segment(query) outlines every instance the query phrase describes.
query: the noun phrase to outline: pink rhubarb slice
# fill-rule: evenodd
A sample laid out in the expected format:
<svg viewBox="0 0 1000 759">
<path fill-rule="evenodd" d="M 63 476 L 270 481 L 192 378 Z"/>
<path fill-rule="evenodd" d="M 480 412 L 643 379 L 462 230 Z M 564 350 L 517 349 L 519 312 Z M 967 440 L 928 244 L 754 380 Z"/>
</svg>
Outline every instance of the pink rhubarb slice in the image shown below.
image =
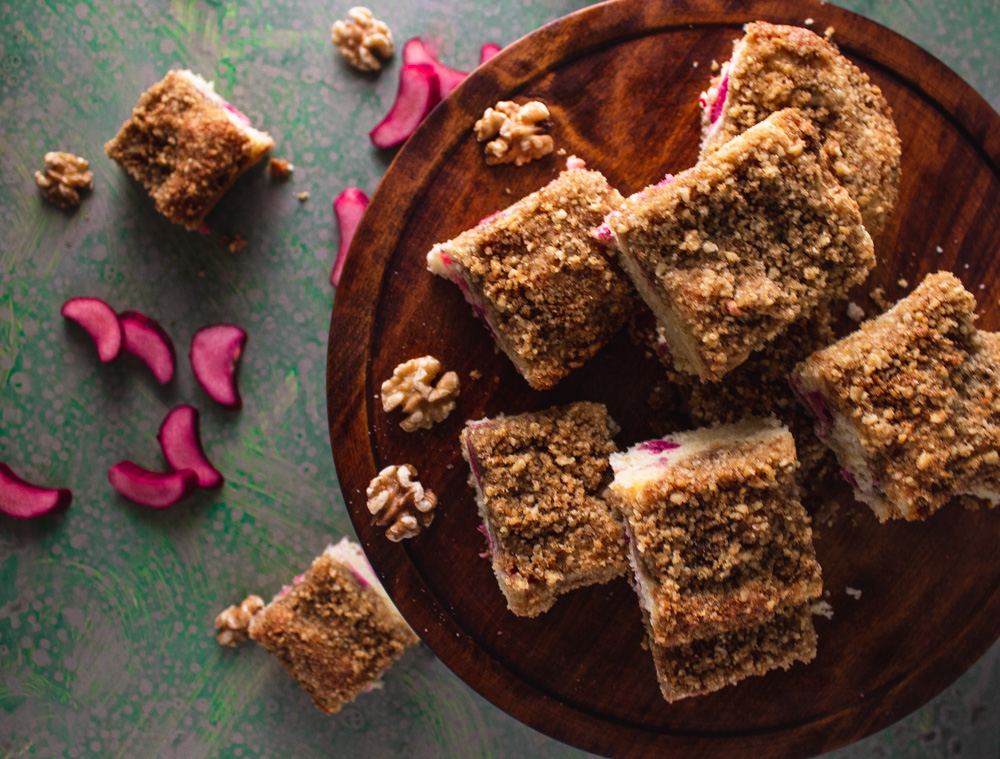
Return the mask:
<svg viewBox="0 0 1000 759">
<path fill-rule="evenodd" d="M 89 297 L 77 297 L 69 300 L 62 306 L 61 313 L 64 317 L 80 325 L 93 339 L 101 362 L 110 362 L 119 355 L 123 342 L 123 331 L 118 316 L 108 304 L 99 298 Z"/>
<path fill-rule="evenodd" d="M 117 492 L 136 504 L 152 508 L 166 508 L 172 506 L 198 487 L 198 476 L 193 470 L 185 469 L 178 472 L 163 473 L 145 469 L 130 461 L 122 461 L 110 468 L 108 472 L 108 480 Z"/>
<path fill-rule="evenodd" d="M 119 316 L 124 337 L 123 348 L 143 361 L 149 367 L 159 384 L 166 384 L 173 378 L 175 367 L 175 353 L 173 341 L 157 321 L 137 311 L 124 311 Z"/>
<path fill-rule="evenodd" d="M 46 488 L 27 482 L 17 475 L 6 463 L 0 462 L 0 512 L 16 518 L 26 519 L 40 516 L 69 506 L 72 500 L 72 494 L 70 490 L 63 488 L 54 489 Z"/>
<path fill-rule="evenodd" d="M 432 67 L 440 82 L 440 98 L 443 99 L 467 77 L 468 73 L 449 67 L 438 60 L 421 38 L 413 37 L 404 44 L 402 58 L 404 65 L 415 64 L 426 64 Z"/>
<path fill-rule="evenodd" d="M 360 189 L 352 187 L 344 190 L 333 203 L 333 208 L 337 222 L 340 235 L 340 242 L 330 280 L 331 285 L 335 287 L 339 286 L 339 282 L 349 247 L 365 210 L 369 202 L 368 196 Z"/>
<path fill-rule="evenodd" d="M 184 404 L 176 407 L 169 412 L 160 427 L 157 437 L 167 463 L 175 472 L 188 469 L 194 471 L 198 479 L 198 485 L 203 488 L 222 486 L 224 478 L 205 456 L 200 433 L 200 416 L 197 408 Z"/>
<path fill-rule="evenodd" d="M 242 403 L 236 384 L 236 365 L 241 355 L 248 336 L 243 329 L 231 324 L 217 324 L 201 328 L 193 336 L 189 353 L 189 357 L 195 378 L 212 399 L 226 407 L 236 409 L 241 407 Z"/>
<path fill-rule="evenodd" d="M 431 110 L 441 101 L 441 82 L 431 65 L 424 63 L 403 66 L 400 72 L 400 80 L 396 98 L 388 114 L 369 134 L 372 143 L 380 148 L 388 148 L 401 144 L 413 133 Z"/>
<path fill-rule="evenodd" d="M 481 46 L 480 54 L 479 65 L 483 64 L 500 52 L 502 48 L 498 45 L 494 43 L 487 43 Z"/>
</svg>

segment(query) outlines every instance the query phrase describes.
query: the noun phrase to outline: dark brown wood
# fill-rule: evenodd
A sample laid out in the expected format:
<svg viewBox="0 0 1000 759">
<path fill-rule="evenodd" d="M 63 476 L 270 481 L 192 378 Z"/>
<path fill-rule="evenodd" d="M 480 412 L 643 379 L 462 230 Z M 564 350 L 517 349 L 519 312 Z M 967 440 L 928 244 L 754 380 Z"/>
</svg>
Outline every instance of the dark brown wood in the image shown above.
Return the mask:
<svg viewBox="0 0 1000 759">
<path fill-rule="evenodd" d="M 706 86 L 711 60 L 726 60 L 742 23 L 756 19 L 795 24 L 811 16 L 818 31 L 833 25 L 841 48 L 883 88 L 895 114 L 905 149 L 899 206 L 877 244 L 878 268 L 853 299 L 868 307 L 867 292 L 880 285 L 893 300 L 937 268 L 954 270 L 979 299 L 982 328 L 1000 328 L 996 288 L 1000 223 L 1000 119 L 974 91 L 936 60 L 894 33 L 840 9 L 815 2 L 740 2 L 619 0 L 590 8 L 546 26 L 505 50 L 473 75 L 431 116 L 396 158 L 378 189 L 355 239 L 335 302 L 329 350 L 328 389 L 330 432 L 339 481 L 360 539 L 397 605 L 424 641 L 469 685 L 512 715 L 541 731 L 587 750 L 616 756 L 711 757 L 800 757 L 835 748 L 885 727 L 929 699 L 974 662 L 1000 634 L 1000 512 L 950 507 L 921 524 L 880 524 L 836 485 L 827 497 L 841 505 L 836 519 L 816 525 L 817 547 L 835 617 L 817 620 L 820 650 L 816 661 L 670 706 L 659 696 L 634 594 L 623 581 L 571 593 L 536 621 L 519 619 L 508 613 L 486 559 L 457 438 L 464 419 L 539 408 L 580 398 L 604 402 L 623 427 L 621 445 L 658 432 L 647 405 L 647 391 L 657 369 L 622 334 L 592 361 L 546 393 L 532 391 L 494 347 L 455 287 L 425 271 L 425 251 L 552 179 L 563 162 L 555 156 L 520 168 L 486 166 L 470 127 L 487 106 L 515 96 L 540 97 L 551 107 L 556 145 L 584 158 L 625 194 L 695 162 L 698 139 L 698 93 Z M 458 411 L 434 429 L 407 435 L 377 405 L 379 386 L 398 362 L 429 353 L 460 374 L 463 385 Z M 369 526 L 363 490 L 376 471 L 389 463 L 412 463 L 441 500 L 433 526 L 417 539 L 394 545 Z M 864 591 L 859 601 L 845 594 L 848 586 Z"/>
</svg>

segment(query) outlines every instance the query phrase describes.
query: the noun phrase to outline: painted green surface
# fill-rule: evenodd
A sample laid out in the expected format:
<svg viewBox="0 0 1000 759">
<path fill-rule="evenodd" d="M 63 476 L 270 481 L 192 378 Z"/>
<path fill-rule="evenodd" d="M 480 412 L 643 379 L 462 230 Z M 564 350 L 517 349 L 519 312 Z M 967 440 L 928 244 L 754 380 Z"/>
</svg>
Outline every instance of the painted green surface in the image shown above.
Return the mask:
<svg viewBox="0 0 1000 759">
<path fill-rule="evenodd" d="M 329 42 L 329 26 L 349 6 L 300 0 L 14 1 L 0 4 L 0 455 L 27 479 L 72 487 L 74 506 L 62 515 L 27 524 L 0 517 L 0 756 L 577 757 L 584 754 L 523 727 L 469 690 L 423 647 L 410 651 L 388 677 L 384 689 L 365 695 L 334 718 L 319 714 L 275 661 L 254 646 L 223 651 L 210 636 L 214 613 L 252 591 L 268 597 L 332 540 L 353 532 L 336 481 L 326 430 L 325 353 L 333 294 L 327 282 L 336 238 L 329 201 L 347 185 L 372 191 L 392 156 L 372 149 L 365 135 L 393 101 L 399 58 L 379 77 L 358 75 L 341 62 Z M 243 178 L 210 217 L 211 235 L 190 234 L 157 216 L 143 192 L 103 155 L 102 143 L 113 135 L 142 91 L 175 65 L 199 71 L 277 140 L 276 153 L 297 165 L 290 183 L 274 182 L 260 169 Z M 978 665 L 926 708 L 834 757 L 995 757 L 1000 751 L 1000 646 L 995 646 Z M 943 59 L 997 107 L 1000 102 L 1000 8 L 994 0 L 851 0 L 843 4 L 903 33 Z M 377 9 L 401 41 L 416 34 L 438 41 L 445 63 L 471 69 L 482 42 L 508 43 L 546 22 L 585 5 L 581 0 L 499 1 L 485 7 L 469 0 L 397 0 Z M 166 513 L 143 510 L 116 497 L 105 479 L 108 466 L 127 457 L 153 469 L 163 465 L 154 433 L 169 407 L 182 401 L 200 407 L 206 451 L 228 478 L 224 490 L 197 495 Z M 118 309 L 138 309 L 162 321 L 179 349 L 178 378 L 164 391 L 137 360 L 99 365 L 88 338 L 58 316 L 61 303 L 73 295 L 99 295 Z M 240 323 L 250 334 L 239 377 L 246 405 L 238 414 L 217 408 L 194 383 L 185 356 L 194 329 L 219 320 Z M 95 191 L 76 213 L 65 214 L 40 201 L 31 177 L 51 148 L 87 156 L 95 174 Z M 240 254 L 222 249 L 217 238 L 236 232 L 250 241 Z"/>
</svg>

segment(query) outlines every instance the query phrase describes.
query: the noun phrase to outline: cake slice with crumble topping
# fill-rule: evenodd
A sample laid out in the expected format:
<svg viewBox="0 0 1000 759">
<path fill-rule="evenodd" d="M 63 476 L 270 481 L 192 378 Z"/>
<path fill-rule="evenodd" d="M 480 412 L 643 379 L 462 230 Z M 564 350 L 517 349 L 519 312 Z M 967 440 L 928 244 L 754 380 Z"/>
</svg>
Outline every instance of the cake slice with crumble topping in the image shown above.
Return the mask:
<svg viewBox="0 0 1000 759">
<path fill-rule="evenodd" d="M 619 248 L 621 263 L 662 328 L 676 369 L 716 382 L 796 321 L 805 319 L 864 279 L 875 264 L 872 241 L 861 222 L 858 206 L 827 167 L 819 151 L 819 135 L 814 125 L 796 109 L 784 109 L 731 140 L 694 167 L 626 199 L 619 210 L 608 215 L 608 224 Z"/>
<path fill-rule="evenodd" d="M 534 617 L 552 607 L 558 595 L 586 585 L 604 583 L 624 573 L 626 566 L 623 529 L 602 492 L 610 476 L 608 457 L 616 448 L 611 437 L 616 428 L 603 405 L 583 401 L 566 406 L 519 415 L 467 422 L 461 436 L 462 452 L 470 467 L 470 478 L 488 542 L 493 570 L 511 611 L 520 616 Z"/>
<path fill-rule="evenodd" d="M 456 283 L 499 345 L 533 389 L 548 389 L 592 356 L 621 328 L 633 307 L 632 288 L 616 264 L 614 250 L 596 241 L 590 231 L 601 223 L 607 213 L 621 205 L 621 196 L 598 171 L 576 168 L 566 170 L 545 187 L 498 212 L 452 240 L 434 245 L 427 255 L 428 270 Z"/>
<path fill-rule="evenodd" d="M 724 63 L 699 100 L 702 107 L 702 159 L 712 154 L 723 145 L 772 114 L 787 107 L 798 107 L 819 126 L 823 153 L 840 181 L 858 204 L 866 227 L 872 236 L 879 234 L 895 204 L 900 171 L 901 149 L 898 132 L 882 91 L 831 43 L 805 28 L 758 22 L 746 24 L 744 37 L 736 42 L 730 60 Z"/>
<path fill-rule="evenodd" d="M 243 172 L 262 158 L 275 145 L 270 135 L 254 128 L 246 116 L 216 93 L 212 84 L 188 70 L 174 70 L 143 93 L 133 111 L 114 138 L 104 145 L 106 153 L 144 186 L 160 212 L 168 219 L 191 230 L 201 230 L 206 215 Z"/>
<path fill-rule="evenodd" d="M 927 276 L 917 288 L 892 308 L 834 344 L 812 354 L 796 366 L 790 381 L 804 404 L 816 417 L 816 434 L 833 449 L 857 498 L 871 507 L 881 522 L 890 519 L 922 520 L 956 496 L 974 497 L 994 505 L 1000 502 L 1000 335 L 975 329 L 976 300 L 952 273 L 938 272 Z"/>
<path fill-rule="evenodd" d="M 822 592 L 821 570 L 816 559 L 809 516 L 801 504 L 794 475 L 798 465 L 792 436 L 776 419 L 748 418 L 738 423 L 699 429 L 644 442 L 609 458 L 615 475 L 610 487 L 614 502 L 623 514 L 633 581 L 643 614 L 663 694 L 668 700 L 710 691 L 777 666 L 787 667 L 795 660 L 809 661 L 815 653 L 815 638 L 810 619 L 800 611 Z"/>
<path fill-rule="evenodd" d="M 252 617 L 249 627 L 249 636 L 278 658 L 289 673 L 311 697 L 316 706 L 327 714 L 337 713 L 345 704 L 378 684 L 382 674 L 406 649 L 420 642 L 392 603 L 367 561 L 359 545 L 345 538 L 315 559 L 308 570 Z"/>
</svg>

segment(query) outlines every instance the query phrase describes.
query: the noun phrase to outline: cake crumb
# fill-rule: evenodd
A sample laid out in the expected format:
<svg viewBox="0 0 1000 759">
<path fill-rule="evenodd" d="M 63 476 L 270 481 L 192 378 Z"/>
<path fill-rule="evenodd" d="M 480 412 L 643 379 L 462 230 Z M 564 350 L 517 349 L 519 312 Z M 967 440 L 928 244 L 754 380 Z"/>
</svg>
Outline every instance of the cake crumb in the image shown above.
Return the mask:
<svg viewBox="0 0 1000 759">
<path fill-rule="evenodd" d="M 365 7 L 353 7 L 348 11 L 349 21 L 337 20 L 331 28 L 331 40 L 340 53 L 349 64 L 362 71 L 379 71 L 382 67 L 382 61 L 391 57 L 394 53 L 394 44 L 391 29 L 383 22 L 373 17 L 372 11 Z"/>
<path fill-rule="evenodd" d="M 541 101 L 532 101 L 522 104 L 512 101 L 500 101 L 493 108 L 488 108 L 473 127 L 478 142 L 486 142 L 484 149 L 487 165 L 511 163 L 518 167 L 553 152 L 554 148 L 553 137 L 543 133 L 550 117 L 549 109 Z"/>
<path fill-rule="evenodd" d="M 831 605 L 826 600 L 820 600 L 810 605 L 810 610 L 812 614 L 825 617 L 827 619 L 832 619 L 834 615 L 834 611 Z"/>
<path fill-rule="evenodd" d="M 897 281 L 897 285 L 901 288 L 905 289 L 908 288 L 908 281 L 904 278 L 899 278 Z"/>
<path fill-rule="evenodd" d="M 480 379 L 482 376 L 481 370 L 476 369 L 469 371 L 469 375 L 471 379 L 476 380 Z"/>
<path fill-rule="evenodd" d="M 944 252 L 943 246 L 937 245 L 935 248 L 936 253 L 940 255 Z"/>
<path fill-rule="evenodd" d="M 846 594 L 851 596 L 856 600 L 860 599 L 862 594 L 862 590 L 846 586 L 845 589 Z"/>
<path fill-rule="evenodd" d="M 46 200 L 60 208 L 69 208 L 77 206 L 82 202 L 80 193 L 93 189 L 93 175 L 89 168 L 87 160 L 67 152 L 51 151 L 44 155 L 45 166 L 44 171 L 35 171 L 34 179 Z"/>
<path fill-rule="evenodd" d="M 297 197 L 299 201 L 304 203 L 308 201 L 310 197 L 310 193 L 307 191 L 302 192 L 298 193 Z"/>
<path fill-rule="evenodd" d="M 823 37 L 826 41 L 830 42 L 835 34 L 835 29 L 833 26 L 829 26 L 825 29 Z"/>
<path fill-rule="evenodd" d="M 246 248 L 247 244 L 247 240 L 239 234 L 237 233 L 230 236 L 223 236 L 219 238 L 219 245 L 224 248 L 233 253 L 239 252 Z"/>
<path fill-rule="evenodd" d="M 884 288 L 880 287 L 877 287 L 870 291 L 869 296 L 871 300 L 880 310 L 884 311 L 888 305 L 888 301 L 886 300 Z"/>
<path fill-rule="evenodd" d="M 810 17 L 811 18 L 806 18 L 803 23 L 807 26 L 811 26 L 815 23 L 814 19 Z"/>
<path fill-rule="evenodd" d="M 271 176 L 280 179 L 286 179 L 290 177 L 294 170 L 294 165 L 285 159 L 275 158 L 271 158 L 268 165 L 268 169 Z"/>
<path fill-rule="evenodd" d="M 858 322 L 862 321 L 865 317 L 865 312 L 858 304 L 851 300 L 847 305 L 846 312 L 847 316 L 853 321 Z"/>
</svg>

